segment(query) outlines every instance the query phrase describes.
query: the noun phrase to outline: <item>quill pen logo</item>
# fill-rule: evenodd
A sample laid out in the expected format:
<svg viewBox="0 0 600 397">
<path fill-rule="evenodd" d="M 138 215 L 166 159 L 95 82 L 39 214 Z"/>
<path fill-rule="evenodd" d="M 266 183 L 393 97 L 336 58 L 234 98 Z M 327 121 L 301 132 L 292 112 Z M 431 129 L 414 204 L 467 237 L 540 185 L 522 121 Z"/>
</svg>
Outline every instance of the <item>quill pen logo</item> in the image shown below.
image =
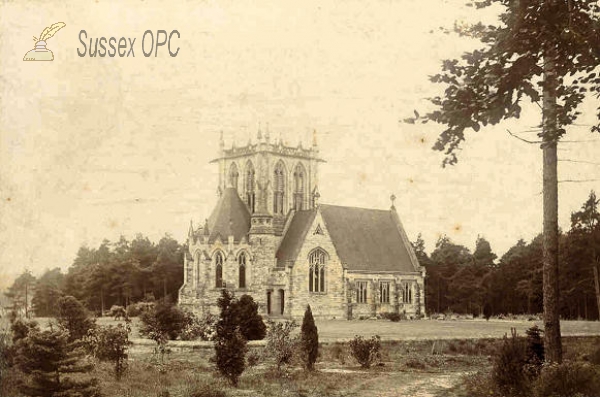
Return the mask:
<svg viewBox="0 0 600 397">
<path fill-rule="evenodd" d="M 36 43 L 35 44 L 35 48 L 31 50 L 26 53 L 23 59 L 25 61 L 53 61 L 54 57 L 52 51 L 46 48 L 47 40 L 54 36 L 59 30 L 66 26 L 64 22 L 57 22 L 50 26 L 45 28 L 39 38 L 33 37 L 33 39 Z"/>
</svg>

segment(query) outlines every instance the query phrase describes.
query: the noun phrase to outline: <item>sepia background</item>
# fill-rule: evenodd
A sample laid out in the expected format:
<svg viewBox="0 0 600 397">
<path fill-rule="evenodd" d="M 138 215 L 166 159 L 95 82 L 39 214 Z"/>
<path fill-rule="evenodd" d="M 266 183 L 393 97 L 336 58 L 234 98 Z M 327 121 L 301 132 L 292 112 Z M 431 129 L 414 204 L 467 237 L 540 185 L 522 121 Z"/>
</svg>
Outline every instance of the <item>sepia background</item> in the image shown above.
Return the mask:
<svg viewBox="0 0 600 397">
<path fill-rule="evenodd" d="M 392 192 L 397 196 L 396 207 L 412 241 L 421 232 L 431 253 L 438 237 L 446 233 L 454 242 L 473 248 L 478 234 L 484 235 L 499 256 L 520 238 L 529 240 L 541 231 L 541 149 L 510 136 L 505 130 L 534 141 L 541 114 L 537 105 L 527 106 L 522 118 L 468 135 L 456 166 L 441 168 L 443 154 L 430 150 L 443 126 L 405 124 L 400 121 L 428 108 L 427 98 L 439 93 L 428 77 L 440 69 L 441 59 L 457 57 L 478 43 L 441 30 L 462 22 L 495 22 L 494 10 L 478 11 L 464 5 L 464 0 L 330 1 L 195 1 L 117 0 L 43 2 L 0 0 L 0 255 L 0 288 L 10 284 L 15 276 L 27 268 L 37 275 L 47 268 L 69 266 L 81 244 L 96 248 L 104 238 L 113 240 L 140 232 L 156 241 L 166 232 L 183 243 L 191 218 L 195 225 L 204 221 L 215 204 L 218 172 L 209 161 L 217 156 L 219 131 L 223 131 L 226 147 L 246 145 L 259 128 L 290 145 L 309 145 L 315 129 L 322 156 L 327 162 L 320 169 L 321 203 L 388 209 Z M 567 181 L 559 185 L 559 219 L 561 227 L 568 228 L 571 211 L 578 210 L 592 189 L 598 190 L 600 137 L 589 133 L 596 103 L 588 103 L 576 125 L 568 129 L 568 143 L 559 144 L 559 159 L 574 161 L 559 163 L 559 180 Z M 89 37 L 136 37 L 135 58 L 80 58 L 78 34 L 84 28 Z M 144 57 L 141 51 L 142 34 L 147 30 L 179 30 L 179 55 L 172 59 L 162 47 L 158 57 Z M 32 37 L 59 20 L 67 25 L 47 42 L 55 57 L 54 62 L 22 62 L 24 54 L 35 46 Z"/>
</svg>

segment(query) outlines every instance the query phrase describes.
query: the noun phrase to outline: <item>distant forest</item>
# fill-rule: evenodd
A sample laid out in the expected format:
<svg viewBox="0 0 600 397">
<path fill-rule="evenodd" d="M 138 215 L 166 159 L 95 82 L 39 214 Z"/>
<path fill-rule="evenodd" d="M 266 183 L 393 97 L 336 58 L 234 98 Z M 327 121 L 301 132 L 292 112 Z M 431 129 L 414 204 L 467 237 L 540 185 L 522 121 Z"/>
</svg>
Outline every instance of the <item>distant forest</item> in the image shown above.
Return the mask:
<svg viewBox="0 0 600 397">
<path fill-rule="evenodd" d="M 18 277 L 5 294 L 12 302 L 15 309 L 26 311 L 25 302 L 30 302 L 36 316 L 54 316 L 58 297 L 65 295 L 74 296 L 86 305 L 88 309 L 98 314 L 114 305 L 126 306 L 139 301 L 166 298 L 176 302 L 179 288 L 183 281 L 183 257 L 186 247 L 167 235 L 156 244 L 140 234 L 130 241 L 123 237 L 113 243 L 106 240 L 97 248 L 81 247 L 74 261 L 65 275 L 59 268 L 48 270 L 37 279 L 27 272 Z M 450 312 L 485 317 L 513 314 L 535 314 L 543 312 L 542 276 L 542 235 L 537 236 L 530 242 L 520 240 L 498 259 L 488 241 L 482 236 L 478 237 L 473 254 L 467 247 L 453 243 L 447 236 L 441 236 L 430 256 L 426 252 L 424 242 L 420 234 L 413 246 L 420 263 L 427 268 L 426 285 L 426 309 L 428 314 Z M 562 318 L 595 320 L 599 319 L 600 297 L 598 278 L 600 247 L 600 217 L 596 195 L 592 192 L 578 211 L 572 213 L 570 230 L 562 232 L 560 238 L 560 307 Z"/>
</svg>

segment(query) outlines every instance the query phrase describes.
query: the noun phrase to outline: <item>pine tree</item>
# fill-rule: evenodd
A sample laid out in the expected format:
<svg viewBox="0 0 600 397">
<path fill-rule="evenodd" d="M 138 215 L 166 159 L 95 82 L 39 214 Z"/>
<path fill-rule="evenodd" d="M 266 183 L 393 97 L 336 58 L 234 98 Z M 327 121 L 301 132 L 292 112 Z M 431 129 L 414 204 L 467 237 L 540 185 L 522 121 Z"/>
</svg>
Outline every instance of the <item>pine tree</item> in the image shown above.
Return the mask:
<svg viewBox="0 0 600 397">
<path fill-rule="evenodd" d="M 83 305 L 75 298 L 71 296 L 66 296 L 58 299 L 58 313 L 57 320 L 60 327 L 69 332 L 69 341 L 81 339 L 88 334 L 89 331 L 95 327 L 95 320 L 91 318 Z"/>
<path fill-rule="evenodd" d="M 69 342 L 69 335 L 67 331 L 50 329 L 42 331 L 32 328 L 26 337 L 18 341 L 15 360 L 17 366 L 27 377 L 27 382 L 23 382 L 20 386 L 21 392 L 28 396 L 37 397 L 95 397 L 100 395 L 96 379 L 92 378 L 84 379 L 79 375 L 76 380 L 66 374 L 84 374 L 92 371 L 92 365 L 83 361 L 84 351 L 81 341 Z"/>
<path fill-rule="evenodd" d="M 495 125 L 506 119 L 520 117 L 523 100 L 529 99 L 541 108 L 540 134 L 541 146 L 543 158 L 543 248 L 544 324 L 547 353 L 546 359 L 551 362 L 562 362 L 559 311 L 558 255 L 559 249 L 557 154 L 558 143 L 566 133 L 566 127 L 573 124 L 579 115 L 579 108 L 588 92 L 597 95 L 600 91 L 600 78 L 596 72 L 600 62 L 600 23 L 599 19 L 600 7 L 596 0 L 475 0 L 471 3 L 482 9 L 493 5 L 503 8 L 499 23 L 495 26 L 486 26 L 481 23 L 467 28 L 458 28 L 459 33 L 481 39 L 482 48 L 462 55 L 461 60 L 444 60 L 441 73 L 431 77 L 432 82 L 446 85 L 444 96 L 430 99 L 436 109 L 424 116 L 406 120 L 413 123 L 417 120 L 437 122 L 445 126 L 433 148 L 446 154 L 444 165 L 457 163 L 456 153 L 468 130 L 479 131 L 482 126 Z M 593 125 L 591 131 L 600 132 L 600 125 Z"/>
<path fill-rule="evenodd" d="M 313 370 L 318 356 L 319 345 L 318 336 L 318 330 L 315 324 L 310 305 L 307 305 L 301 328 L 301 345 L 303 361 L 307 370 Z"/>
<path fill-rule="evenodd" d="M 229 380 L 232 385 L 237 386 L 239 377 L 243 372 L 245 368 L 245 355 L 247 351 L 247 341 L 242 335 L 236 320 L 234 303 L 236 302 L 232 294 L 224 288 L 222 294 L 217 303 L 221 312 L 216 328 L 215 346 L 216 358 L 216 365 L 219 372 Z"/>
</svg>

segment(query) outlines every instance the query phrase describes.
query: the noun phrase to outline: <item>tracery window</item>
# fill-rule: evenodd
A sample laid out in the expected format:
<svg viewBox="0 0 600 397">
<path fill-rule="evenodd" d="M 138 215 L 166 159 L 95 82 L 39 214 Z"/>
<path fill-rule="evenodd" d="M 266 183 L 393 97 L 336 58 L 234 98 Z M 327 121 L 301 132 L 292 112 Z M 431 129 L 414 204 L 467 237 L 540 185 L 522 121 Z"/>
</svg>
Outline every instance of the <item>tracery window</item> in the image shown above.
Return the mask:
<svg viewBox="0 0 600 397">
<path fill-rule="evenodd" d="M 357 301 L 357 303 L 367 303 L 367 298 L 368 282 L 364 281 L 360 281 L 356 283 Z"/>
<path fill-rule="evenodd" d="M 325 267 L 327 255 L 323 250 L 318 248 L 309 253 L 309 292 L 317 292 L 321 293 L 325 292 Z"/>
<path fill-rule="evenodd" d="M 380 303 L 390 303 L 390 282 L 380 282 L 379 287 L 379 291 Z"/>
</svg>

